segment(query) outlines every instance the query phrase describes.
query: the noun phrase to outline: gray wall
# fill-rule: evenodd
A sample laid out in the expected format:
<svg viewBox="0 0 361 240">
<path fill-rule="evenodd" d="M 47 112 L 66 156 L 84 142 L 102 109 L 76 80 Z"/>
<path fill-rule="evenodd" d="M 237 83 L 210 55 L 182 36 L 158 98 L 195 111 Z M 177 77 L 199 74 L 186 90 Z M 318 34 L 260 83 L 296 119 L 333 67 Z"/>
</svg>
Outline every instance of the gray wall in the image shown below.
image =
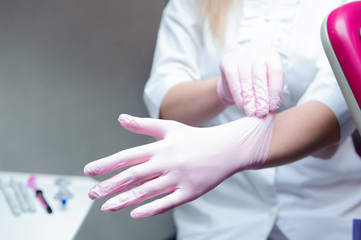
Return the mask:
<svg viewBox="0 0 361 240">
<path fill-rule="evenodd" d="M 165 0 L 149 1 L 93 0 L 0 0 L 0 166 L 0 170 L 41 173 L 81 175 L 85 164 L 89 162 L 127 148 L 144 144 L 150 141 L 149 137 L 128 133 L 119 126 L 117 118 L 120 113 L 127 113 L 139 116 L 147 116 L 142 97 L 143 87 L 149 74 L 157 31 L 162 11 L 166 3 Z M 169 213 L 143 220 L 132 220 L 129 216 L 129 209 L 113 213 L 104 213 L 99 211 L 102 201 L 95 203 L 78 234 L 76 239 L 163 239 L 172 233 L 174 229 Z M 97 180 L 106 179 L 101 177 Z"/>
</svg>

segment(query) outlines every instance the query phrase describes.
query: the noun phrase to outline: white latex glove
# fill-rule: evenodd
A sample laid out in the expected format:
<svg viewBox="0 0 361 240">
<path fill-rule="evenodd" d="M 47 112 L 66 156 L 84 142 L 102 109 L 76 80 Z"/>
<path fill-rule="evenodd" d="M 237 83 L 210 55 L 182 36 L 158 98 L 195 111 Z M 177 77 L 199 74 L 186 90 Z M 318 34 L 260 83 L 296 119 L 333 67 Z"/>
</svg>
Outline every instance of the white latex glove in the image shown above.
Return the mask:
<svg viewBox="0 0 361 240">
<path fill-rule="evenodd" d="M 274 113 L 277 111 L 281 103 L 284 80 L 284 72 L 280 55 L 275 49 L 258 45 L 243 45 L 237 47 L 228 53 L 222 58 L 220 63 L 221 77 L 218 82 L 217 91 L 219 98 L 224 105 L 231 105 L 236 104 L 239 109 L 244 109 L 247 116 L 256 116 L 262 118 L 266 116 L 269 112 Z"/>
<path fill-rule="evenodd" d="M 214 188 L 224 180 L 239 171 L 256 168 L 264 162 L 268 155 L 273 128 L 274 114 L 270 114 L 264 119 L 254 118 L 245 118 L 222 125 L 208 128 L 198 128 L 185 125 L 175 121 L 133 117 L 123 114 L 119 116 L 119 121 L 124 128 L 132 132 L 152 136 L 161 140 L 156 142 L 122 151 L 115 154 L 87 164 L 84 169 L 84 174 L 90 176 L 99 176 L 128 167 L 133 166 L 93 187 L 88 194 L 91 199 L 100 199 L 117 193 L 121 193 L 109 199 L 102 207 L 102 211 L 116 211 L 168 192 L 169 194 L 137 208 L 130 213 L 133 218 L 147 217 L 161 213 L 197 198 Z"/>
</svg>

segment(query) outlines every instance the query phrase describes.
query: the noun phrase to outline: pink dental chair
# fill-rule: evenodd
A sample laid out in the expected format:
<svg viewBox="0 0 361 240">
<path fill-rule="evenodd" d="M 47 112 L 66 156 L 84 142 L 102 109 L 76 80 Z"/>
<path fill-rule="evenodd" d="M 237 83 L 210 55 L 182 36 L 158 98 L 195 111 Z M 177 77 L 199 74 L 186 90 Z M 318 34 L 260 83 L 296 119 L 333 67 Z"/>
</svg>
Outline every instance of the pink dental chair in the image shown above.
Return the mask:
<svg viewBox="0 0 361 240">
<path fill-rule="evenodd" d="M 356 124 L 359 133 L 361 134 L 361 1 L 356 1 L 344 5 L 332 11 L 325 19 L 321 28 L 321 37 L 323 46 L 334 73 L 353 118 Z M 353 224 L 353 240 L 361 240 L 361 219 L 354 219 Z M 353 136 L 356 150 L 360 156 L 361 148 L 360 135 L 354 133 Z"/>
<path fill-rule="evenodd" d="M 336 78 L 356 124 L 359 132 L 361 132 L 361 50 L 361 1 L 356 1 L 344 5 L 332 11 L 325 19 L 321 28 L 321 37 L 323 46 Z"/>
</svg>

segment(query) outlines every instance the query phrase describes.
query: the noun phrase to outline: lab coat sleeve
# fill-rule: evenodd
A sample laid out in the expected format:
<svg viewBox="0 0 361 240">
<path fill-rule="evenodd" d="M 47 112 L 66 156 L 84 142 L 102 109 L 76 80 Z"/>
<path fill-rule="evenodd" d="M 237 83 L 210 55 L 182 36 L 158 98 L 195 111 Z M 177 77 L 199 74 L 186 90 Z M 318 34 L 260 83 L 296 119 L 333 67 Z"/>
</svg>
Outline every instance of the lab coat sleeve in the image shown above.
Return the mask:
<svg viewBox="0 0 361 240">
<path fill-rule="evenodd" d="M 157 39 L 152 67 L 150 76 L 144 88 L 143 98 L 146 106 L 151 117 L 155 118 L 159 118 L 159 112 L 162 100 L 168 91 L 177 84 L 188 81 L 199 80 L 200 75 L 197 63 L 197 58 L 200 45 L 199 21 L 194 0 L 170 0 L 163 12 Z"/>
<path fill-rule="evenodd" d="M 355 130 L 356 126 L 349 111 L 345 100 L 336 80 L 326 56 L 322 51 L 316 64 L 318 70 L 314 80 L 305 93 L 301 98 L 298 103 L 298 105 L 313 100 L 321 102 L 328 106 L 332 110 L 336 117 L 340 126 L 340 137 L 339 146 L 343 144 L 343 143 L 352 133 Z"/>
</svg>

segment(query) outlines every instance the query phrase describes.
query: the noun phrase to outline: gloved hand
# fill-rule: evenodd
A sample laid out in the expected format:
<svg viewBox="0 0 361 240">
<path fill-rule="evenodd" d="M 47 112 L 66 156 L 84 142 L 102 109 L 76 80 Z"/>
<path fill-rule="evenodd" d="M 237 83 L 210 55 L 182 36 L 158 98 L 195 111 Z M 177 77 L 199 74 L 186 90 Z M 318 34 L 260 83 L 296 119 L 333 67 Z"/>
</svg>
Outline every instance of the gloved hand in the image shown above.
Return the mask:
<svg viewBox="0 0 361 240">
<path fill-rule="evenodd" d="M 162 194 L 169 193 L 168 195 L 141 206 L 130 212 L 133 218 L 147 217 L 161 213 L 197 198 L 214 188 L 224 180 L 239 171 L 256 168 L 264 162 L 268 155 L 273 128 L 274 114 L 270 114 L 263 119 L 255 118 L 244 118 L 226 124 L 208 128 L 198 128 L 185 125 L 175 121 L 133 117 L 123 114 L 119 116 L 119 121 L 124 128 L 132 132 L 152 136 L 161 140 L 156 142 L 122 151 L 115 154 L 87 164 L 84 169 L 84 174 L 90 176 L 97 176 L 102 175 L 132 166 L 120 173 L 94 186 L 89 193 L 90 199 L 100 199 L 117 193 L 121 193 L 109 199 L 102 207 L 102 211 L 116 211 Z"/>
<path fill-rule="evenodd" d="M 220 64 L 221 76 L 218 82 L 217 91 L 219 98 L 224 105 L 231 105 L 236 104 L 239 109 L 244 109 L 247 116 L 256 116 L 262 118 L 266 116 L 269 112 L 274 113 L 280 108 L 284 81 L 284 72 L 280 55 L 275 49 L 258 45 L 243 45 L 237 47 L 222 57 Z"/>
</svg>

